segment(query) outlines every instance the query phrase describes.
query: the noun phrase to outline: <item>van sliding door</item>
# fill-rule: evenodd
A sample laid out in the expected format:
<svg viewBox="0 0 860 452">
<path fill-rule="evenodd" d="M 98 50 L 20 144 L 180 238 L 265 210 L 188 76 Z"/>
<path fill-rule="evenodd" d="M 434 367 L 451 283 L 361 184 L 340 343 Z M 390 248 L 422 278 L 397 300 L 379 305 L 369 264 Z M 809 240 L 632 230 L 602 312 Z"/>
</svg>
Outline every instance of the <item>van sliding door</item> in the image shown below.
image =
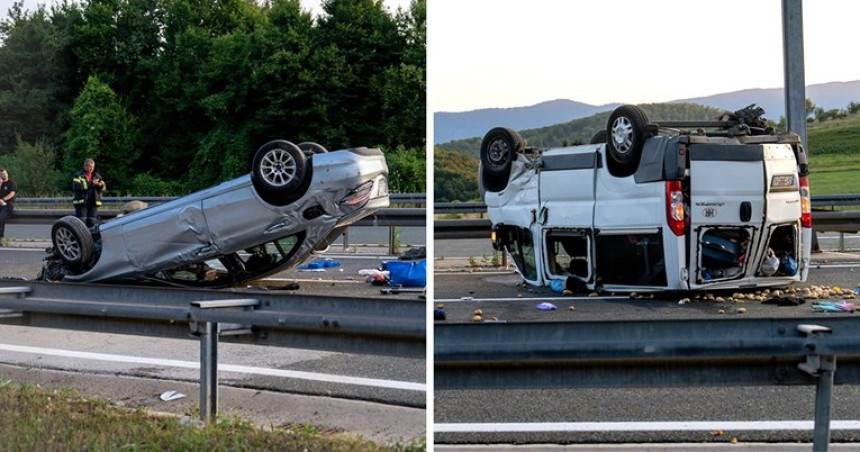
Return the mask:
<svg viewBox="0 0 860 452">
<path fill-rule="evenodd" d="M 576 153 L 569 149 L 549 150 L 543 153 L 539 184 L 540 208 L 537 222 L 542 225 L 545 278 L 559 279 L 571 276 L 587 282 L 591 279 L 592 252 L 591 233 L 593 226 L 593 213 L 595 200 L 594 185 L 594 173 L 600 156 L 594 150 Z"/>
</svg>

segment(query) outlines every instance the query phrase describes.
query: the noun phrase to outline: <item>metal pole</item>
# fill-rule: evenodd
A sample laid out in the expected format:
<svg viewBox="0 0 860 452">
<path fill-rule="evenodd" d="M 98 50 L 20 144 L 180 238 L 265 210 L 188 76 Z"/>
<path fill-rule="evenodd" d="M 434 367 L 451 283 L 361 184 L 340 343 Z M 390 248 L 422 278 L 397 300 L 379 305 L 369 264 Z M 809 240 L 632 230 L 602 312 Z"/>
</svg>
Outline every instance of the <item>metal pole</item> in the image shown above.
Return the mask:
<svg viewBox="0 0 860 452">
<path fill-rule="evenodd" d="M 813 452 L 827 452 L 830 437 L 830 412 L 832 395 L 832 391 L 836 361 L 835 356 L 821 356 L 821 367 L 816 385 L 815 416 L 814 425 Z"/>
<path fill-rule="evenodd" d="M 201 420 L 207 423 L 214 420 L 217 415 L 218 407 L 218 378 L 217 374 L 218 354 L 218 322 L 205 322 L 204 331 L 201 335 L 200 376 L 200 416 Z"/>
<path fill-rule="evenodd" d="M 805 105 L 805 86 L 803 40 L 802 0 L 782 0 L 783 40 L 784 62 L 784 79 L 786 122 L 789 131 L 797 133 L 800 137 L 804 148 L 808 149 L 807 142 L 806 116 Z"/>
<path fill-rule="evenodd" d="M 344 253 L 348 252 L 349 244 L 349 232 L 348 228 L 343 230 L 344 231 L 342 235 L 343 247 L 343 251 Z"/>
</svg>

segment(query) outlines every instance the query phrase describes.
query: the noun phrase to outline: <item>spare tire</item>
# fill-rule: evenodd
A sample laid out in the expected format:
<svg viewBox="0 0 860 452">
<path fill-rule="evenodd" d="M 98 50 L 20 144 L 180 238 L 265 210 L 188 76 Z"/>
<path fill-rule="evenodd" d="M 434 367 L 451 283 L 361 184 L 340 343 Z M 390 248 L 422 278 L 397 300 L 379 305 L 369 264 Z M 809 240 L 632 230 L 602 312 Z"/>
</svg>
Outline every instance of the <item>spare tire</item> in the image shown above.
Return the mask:
<svg viewBox="0 0 860 452">
<path fill-rule="evenodd" d="M 299 149 L 300 149 L 305 153 L 306 157 L 310 157 L 315 154 L 327 153 L 328 151 L 325 147 L 317 143 L 313 142 L 303 142 L 298 144 Z"/>
<path fill-rule="evenodd" d="M 614 110 L 608 119 L 606 128 L 608 160 L 614 164 L 608 166 L 614 175 L 621 177 L 629 176 L 635 172 L 639 164 L 644 143 L 648 136 L 647 132 L 648 120 L 644 112 L 636 106 L 630 105 L 622 105 Z"/>
<path fill-rule="evenodd" d="M 73 216 L 64 216 L 52 226 L 51 236 L 54 250 L 59 256 L 63 262 L 72 267 L 79 268 L 84 267 L 89 264 L 93 254 L 94 246 L 93 238 L 91 233 L 84 222 L 78 218 Z"/>
<path fill-rule="evenodd" d="M 511 167 L 517 153 L 523 152 L 525 145 L 525 140 L 513 129 L 498 127 L 490 130 L 483 138 L 480 150 L 481 160 L 481 182 L 486 191 L 497 192 L 504 190 L 507 185 Z"/>
<path fill-rule="evenodd" d="M 287 140 L 275 140 L 265 144 L 256 151 L 252 163 L 251 179 L 257 192 L 263 200 L 270 204 L 279 206 L 288 204 L 303 195 L 307 188 L 310 177 L 310 169 L 305 155 L 299 147 Z"/>
</svg>

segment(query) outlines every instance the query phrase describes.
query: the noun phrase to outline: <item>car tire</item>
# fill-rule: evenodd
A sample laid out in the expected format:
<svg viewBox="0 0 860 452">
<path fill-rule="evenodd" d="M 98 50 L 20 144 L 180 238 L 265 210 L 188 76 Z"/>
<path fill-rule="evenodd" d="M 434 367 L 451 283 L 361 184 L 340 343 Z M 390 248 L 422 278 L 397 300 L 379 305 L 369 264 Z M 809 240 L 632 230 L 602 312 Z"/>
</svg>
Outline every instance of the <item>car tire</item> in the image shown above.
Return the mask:
<svg viewBox="0 0 860 452">
<path fill-rule="evenodd" d="M 304 152 L 297 145 L 285 140 L 275 140 L 265 144 L 258 149 L 253 157 L 251 176 L 253 184 L 257 192 L 263 200 L 270 204 L 279 206 L 289 204 L 303 195 L 307 188 L 310 177 L 310 166 Z"/>
<path fill-rule="evenodd" d="M 76 217 L 72 216 L 64 216 L 52 226 L 51 236 L 54 249 L 56 253 L 65 264 L 77 268 L 83 267 L 89 264 L 93 255 L 94 245 L 92 234 L 83 221 Z"/>
<path fill-rule="evenodd" d="M 589 142 L 589 144 L 601 144 L 607 142 L 607 132 L 604 128 L 594 133 Z"/>
<path fill-rule="evenodd" d="M 306 157 L 310 157 L 315 154 L 327 153 L 328 151 L 325 147 L 317 143 L 313 142 L 303 142 L 296 145 L 305 153 Z"/>
<path fill-rule="evenodd" d="M 513 129 L 498 127 L 490 130 L 483 138 L 480 150 L 481 162 L 481 183 L 486 191 L 499 192 L 506 188 L 510 174 L 511 166 L 517 154 L 523 152 L 525 145 L 524 139 Z"/>
<path fill-rule="evenodd" d="M 636 106 L 630 105 L 622 105 L 614 110 L 607 121 L 606 134 L 608 160 L 613 164 L 608 166 L 614 175 L 624 177 L 631 175 L 635 172 L 639 164 L 644 143 L 648 136 L 647 132 L 648 120 L 644 112 Z"/>
</svg>

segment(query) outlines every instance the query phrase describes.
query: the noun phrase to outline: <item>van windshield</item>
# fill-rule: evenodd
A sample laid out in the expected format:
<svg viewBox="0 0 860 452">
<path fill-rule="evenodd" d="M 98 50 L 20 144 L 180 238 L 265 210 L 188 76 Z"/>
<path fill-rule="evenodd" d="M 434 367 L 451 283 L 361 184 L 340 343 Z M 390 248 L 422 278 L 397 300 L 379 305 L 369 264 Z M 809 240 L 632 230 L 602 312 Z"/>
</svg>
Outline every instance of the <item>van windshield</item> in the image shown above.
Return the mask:
<svg viewBox="0 0 860 452">
<path fill-rule="evenodd" d="M 512 257 L 517 267 L 525 279 L 533 281 L 537 279 L 536 259 L 533 239 L 531 233 L 528 229 L 515 227 L 511 227 L 504 229 L 507 236 L 505 241 L 507 250 Z"/>
</svg>

